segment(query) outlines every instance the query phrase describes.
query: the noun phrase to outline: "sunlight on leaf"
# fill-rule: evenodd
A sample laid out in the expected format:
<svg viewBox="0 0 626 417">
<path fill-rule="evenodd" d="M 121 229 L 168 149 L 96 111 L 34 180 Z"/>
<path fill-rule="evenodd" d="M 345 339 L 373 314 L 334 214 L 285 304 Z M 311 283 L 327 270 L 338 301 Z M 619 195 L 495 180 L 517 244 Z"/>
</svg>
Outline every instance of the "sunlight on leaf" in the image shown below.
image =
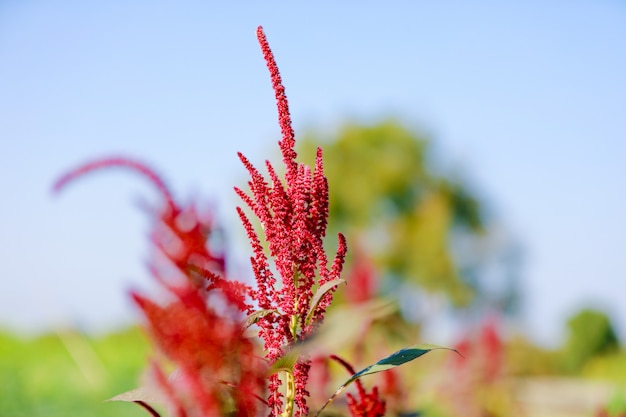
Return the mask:
<svg viewBox="0 0 626 417">
<path fill-rule="evenodd" d="M 166 402 L 162 394 L 158 390 L 143 386 L 123 393 L 115 396 L 105 401 L 115 401 L 134 402 L 141 401 L 146 402 L 150 402 L 165 403 Z"/>
<path fill-rule="evenodd" d="M 312 299 L 309 311 L 306 317 L 306 323 L 310 324 L 311 320 L 318 305 L 324 295 L 337 286 L 342 283 L 346 283 L 345 279 L 337 279 L 327 282 L 319 287 L 319 288 Z"/>
<path fill-rule="evenodd" d="M 260 309 L 262 310 L 258 310 L 251 314 L 247 316 L 245 320 L 243 321 L 242 325 L 244 329 L 249 327 L 256 323 L 262 318 L 268 315 L 273 313 L 277 313 L 277 311 L 273 309 Z"/>
<path fill-rule="evenodd" d="M 152 417 L 160 417 L 160 415 L 148 402 L 157 403 L 163 403 L 167 402 L 163 398 L 161 393 L 155 389 L 144 386 L 118 395 L 105 401 L 115 401 L 132 402 L 140 406 L 148 412 Z"/>
</svg>

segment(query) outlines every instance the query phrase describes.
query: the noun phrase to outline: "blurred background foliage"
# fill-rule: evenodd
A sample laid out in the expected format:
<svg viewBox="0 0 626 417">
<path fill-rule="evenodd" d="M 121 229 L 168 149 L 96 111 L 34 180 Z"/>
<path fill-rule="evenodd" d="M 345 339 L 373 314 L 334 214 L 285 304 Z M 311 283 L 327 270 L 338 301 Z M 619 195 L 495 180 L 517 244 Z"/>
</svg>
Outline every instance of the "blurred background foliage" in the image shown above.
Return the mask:
<svg viewBox="0 0 626 417">
<path fill-rule="evenodd" d="M 435 174 L 428 167 L 429 142 L 391 121 L 372 126 L 346 125 L 330 140 L 311 132 L 300 143 L 300 153 L 305 161 L 312 162 L 319 143 L 323 142 L 325 170 L 330 184 L 330 205 L 329 228 L 332 234 L 342 230 L 353 245 L 357 245 L 371 255 L 387 279 L 412 281 L 429 290 L 445 292 L 456 304 L 468 304 L 474 290 L 460 275 L 449 248 L 450 229 L 457 228 L 476 235 L 482 231 L 483 223 L 478 201 L 461 184 Z"/>
<path fill-rule="evenodd" d="M 568 337 L 564 347 L 563 366 L 566 371 L 574 373 L 580 372 L 582 369 L 591 359 L 609 355 L 617 352 L 619 348 L 619 342 L 612 324 L 609 317 L 604 313 L 595 310 L 585 309 L 572 316 L 567 322 L 568 332 Z"/>
<path fill-rule="evenodd" d="M 520 253 L 511 238 L 500 239 L 497 228 L 476 191 L 457 174 L 445 170 L 436 160 L 432 141 L 422 134 L 411 130 L 392 119 L 371 125 L 344 124 L 338 131 L 326 134 L 310 130 L 299 143 L 299 152 L 304 162 L 313 163 L 316 149 L 321 144 L 324 150 L 325 171 L 330 183 L 330 207 L 329 230 L 331 235 L 341 230 L 346 235 L 351 246 L 351 254 L 359 252 L 372 259 L 380 276 L 383 292 L 406 292 L 406 282 L 421 290 L 441 295 L 454 307 L 497 305 L 502 311 L 514 312 L 518 298 L 516 269 Z M 497 285 L 488 285 L 486 272 L 496 261 L 504 268 L 497 278 Z"/>
<path fill-rule="evenodd" d="M 19 336 L 7 331 L 0 332 L 0 417 L 60 416 L 93 417 L 119 416 L 146 416 L 145 411 L 129 403 L 111 403 L 103 401 L 122 392 L 136 387 L 148 357 L 149 347 L 146 339 L 139 328 L 133 327 L 95 337 L 70 329 L 61 330 L 32 337 Z"/>
<path fill-rule="evenodd" d="M 351 250 L 344 276 L 349 284 L 338 291 L 337 304 L 327 317 L 341 316 L 340 329 L 347 342 L 338 352 L 359 369 L 404 346 L 422 342 L 421 329 L 427 317 L 411 316 L 397 300 L 414 292 L 442 298 L 446 309 L 453 310 L 465 325 L 463 333 L 456 336 L 455 345 L 464 357 L 434 353 L 428 359 L 364 380 L 367 386 L 377 384 L 388 399 L 390 415 L 463 416 L 511 416 L 521 414 L 516 398 L 516 381 L 541 377 L 581 377 L 608 382 L 619 388 L 626 386 L 626 357 L 607 314 L 598 310 L 583 310 L 574 314 L 567 323 L 567 338 L 562 346 L 550 349 L 536 345 L 523 334 L 506 326 L 518 313 L 521 250 L 489 211 L 486 200 L 452 171 L 447 171 L 435 157 L 432 140 L 391 120 L 371 125 L 346 124 L 331 134 L 312 130 L 298 143 L 301 160 L 311 163 L 318 145 L 324 148 L 325 169 L 330 185 L 330 235 L 342 230 L 347 236 Z M 103 335 L 87 335 L 70 329 L 27 338 L 6 331 L 0 334 L 0 417 L 41 416 L 144 416 L 145 411 L 129 403 L 108 403 L 103 401 L 138 385 L 150 351 L 145 336 L 135 327 Z M 317 383 L 311 389 L 313 403 L 322 403 L 346 377 L 345 372 L 318 358 L 313 370 Z M 626 409 L 623 392 L 617 389 L 604 408 L 597 408 L 597 416 L 621 416 Z"/>
</svg>

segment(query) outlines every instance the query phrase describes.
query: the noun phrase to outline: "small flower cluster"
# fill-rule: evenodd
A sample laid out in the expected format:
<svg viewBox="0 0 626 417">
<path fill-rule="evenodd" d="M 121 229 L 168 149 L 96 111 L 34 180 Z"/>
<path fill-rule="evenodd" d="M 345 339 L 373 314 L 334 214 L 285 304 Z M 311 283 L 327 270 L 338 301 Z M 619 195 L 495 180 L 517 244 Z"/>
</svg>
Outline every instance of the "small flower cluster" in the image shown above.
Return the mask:
<svg viewBox="0 0 626 417">
<path fill-rule="evenodd" d="M 374 387 L 371 393 L 367 393 L 360 380 L 356 379 L 356 384 L 359 397 L 358 399 L 353 395 L 349 393 L 347 395 L 347 401 L 350 412 L 353 417 L 380 417 L 384 416 L 386 409 L 386 402 L 380 398 L 378 388 Z M 331 355 L 330 358 L 338 362 L 352 375 L 356 373 L 355 369 L 347 362 L 343 359 L 336 355 Z"/>
<path fill-rule="evenodd" d="M 505 349 L 496 318 L 488 318 L 474 331 L 469 332 L 455 345 L 456 350 L 462 355 L 452 357 L 448 363 L 449 369 L 441 380 L 435 397 L 449 409 L 449 413 L 461 413 L 470 417 L 487 415 L 498 416 L 505 416 L 509 415 L 513 403 L 511 381 L 507 379 Z"/>
</svg>

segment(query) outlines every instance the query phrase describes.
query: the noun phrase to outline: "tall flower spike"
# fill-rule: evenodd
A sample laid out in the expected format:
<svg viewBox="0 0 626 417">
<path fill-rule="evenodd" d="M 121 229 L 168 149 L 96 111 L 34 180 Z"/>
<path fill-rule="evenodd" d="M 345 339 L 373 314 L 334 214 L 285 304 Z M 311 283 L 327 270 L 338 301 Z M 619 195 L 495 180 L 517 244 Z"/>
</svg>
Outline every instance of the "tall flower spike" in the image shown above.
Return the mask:
<svg viewBox="0 0 626 417">
<path fill-rule="evenodd" d="M 257 27 L 257 36 L 265 60 L 271 76 L 272 85 L 275 92 L 279 116 L 279 122 L 282 136 L 282 140 L 279 144 L 283 155 L 283 159 L 287 169 L 287 177 L 288 181 L 295 178 L 297 174 L 297 163 L 295 162 L 296 154 L 294 149 L 295 141 L 295 137 L 291 122 L 291 118 L 287 99 L 281 77 L 275 59 L 268 43 L 264 32 L 262 26 Z"/>
<path fill-rule="evenodd" d="M 261 244 L 260 234 L 254 230 L 252 223 L 242 209 L 238 207 L 238 212 L 251 244 L 254 255 L 251 259 L 252 266 L 257 282 L 257 287 L 251 294 L 260 307 L 268 312 L 258 319 L 259 335 L 263 338 L 267 361 L 274 364 L 285 352 L 285 348 L 296 341 L 305 339 L 323 318 L 325 309 L 331 302 L 334 289 L 328 289 L 316 305 L 311 305 L 315 288 L 319 289 L 326 282 L 339 278 L 346 252 L 345 238 L 339 234 L 339 247 L 330 271 L 323 246 L 328 212 L 328 185 L 323 173 L 322 157 L 319 150 L 314 169 L 296 162 L 295 142 L 287 99 L 277 65 L 262 28 L 258 27 L 257 35 L 263 55 L 270 73 L 277 104 L 280 129 L 282 138 L 279 143 L 286 172 L 283 182 L 270 162 L 266 162 L 269 181 L 240 153 L 239 157 L 250 175 L 250 195 L 237 188 L 237 193 L 261 223 L 263 236 L 267 246 Z M 269 381 L 268 402 L 271 416 L 304 417 L 309 413 L 306 399 L 309 394 L 306 388 L 311 361 L 304 356 L 290 369 L 285 370 L 284 379 L 272 374 Z M 280 284 L 275 277 L 274 273 L 280 277 Z M 270 270 L 270 258 L 274 265 Z M 284 392 L 280 391 L 284 380 Z"/>
</svg>

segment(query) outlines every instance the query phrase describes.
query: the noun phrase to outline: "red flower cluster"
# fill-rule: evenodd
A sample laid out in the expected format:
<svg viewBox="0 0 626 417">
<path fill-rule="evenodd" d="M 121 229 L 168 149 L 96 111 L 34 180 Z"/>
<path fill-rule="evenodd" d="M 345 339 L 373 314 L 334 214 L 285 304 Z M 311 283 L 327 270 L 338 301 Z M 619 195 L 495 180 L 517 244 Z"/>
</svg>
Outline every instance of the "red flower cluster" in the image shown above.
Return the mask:
<svg viewBox="0 0 626 417">
<path fill-rule="evenodd" d="M 347 395 L 347 401 L 350 412 L 353 417 L 380 417 L 384 416 L 386 409 L 386 402 L 380 398 L 378 388 L 374 387 L 371 393 L 366 392 L 359 378 L 355 380 L 359 397 L 358 399 L 353 395 L 349 393 Z M 343 359 L 335 355 L 331 355 L 330 358 L 336 361 L 346 368 L 351 375 L 354 375 L 356 372 L 352 366 Z"/>
<path fill-rule="evenodd" d="M 251 176 L 249 183 L 250 196 L 237 187 L 237 193 L 260 221 L 268 245 L 269 257 L 265 252 L 258 235 L 244 211 L 238 207 L 238 212 L 251 242 L 254 255 L 251 260 L 258 288 L 251 293 L 261 309 L 271 312 L 258 320 L 259 334 L 263 338 L 267 359 L 272 363 L 284 354 L 284 348 L 295 341 L 304 339 L 323 318 L 325 310 L 332 300 L 332 291 L 327 291 L 315 305 L 311 304 L 314 288 L 339 278 L 347 249 L 344 236 L 339 234 L 339 245 L 332 267 L 328 269 L 328 260 L 323 247 L 323 241 L 326 231 L 328 211 L 328 184 L 323 172 L 322 151 L 318 149 L 314 172 L 307 166 L 296 162 L 295 142 L 287 100 L 276 63 L 261 27 L 256 31 L 270 74 L 277 101 L 282 139 L 279 143 L 286 169 L 284 184 L 270 163 L 266 162 L 271 184 L 258 171 L 242 154 L 238 154 Z M 308 415 L 306 384 L 311 362 L 307 359 L 298 361 L 291 375 L 287 375 L 287 385 L 294 384 L 297 416 Z M 275 414 L 283 407 L 282 394 L 279 390 L 282 381 L 274 374 L 270 379 L 268 404 Z M 280 284 L 270 266 L 270 256 L 280 280 Z M 285 405 L 290 416 L 292 409 L 288 399 Z"/>
<path fill-rule="evenodd" d="M 176 378 L 166 379 L 160 367 L 156 364 L 153 370 L 159 386 L 166 395 L 177 416 L 219 416 L 233 412 L 238 416 L 255 416 L 260 404 L 255 395 L 263 390 L 265 378 L 264 367 L 261 360 L 254 355 L 254 344 L 244 337 L 240 322 L 219 314 L 212 308 L 206 304 L 206 300 L 199 292 L 187 287 L 178 290 L 174 301 L 165 306 L 161 306 L 142 296 L 133 293 L 133 298 L 143 311 L 148 321 L 148 328 L 154 341 L 169 360 L 177 367 Z"/>
<path fill-rule="evenodd" d="M 161 179 L 143 164 L 123 158 L 110 158 L 87 164 L 65 175 L 55 186 L 57 190 L 76 178 L 97 169 L 118 166 L 129 168 L 146 176 L 160 191 L 166 203 L 165 207 L 158 217 L 152 235 L 152 240 L 160 255 L 150 267 L 154 277 L 166 288 L 172 299 L 165 305 L 161 305 L 135 292 L 131 295 L 146 317 L 148 330 L 156 345 L 177 370 L 175 379 L 166 378 L 161 366 L 154 362 L 153 374 L 176 416 L 183 417 L 224 415 L 234 410 L 237 416 L 255 416 L 259 406 L 257 394 L 263 392 L 267 368 L 262 360 L 254 355 L 254 344 L 244 336 L 241 323 L 242 313 L 252 310 L 245 300 L 249 288 L 236 281 L 228 281 L 221 276 L 224 271 L 224 258 L 210 251 L 206 243 L 211 230 L 210 223 L 201 221 L 193 208 L 182 209 L 176 204 Z"/>
<path fill-rule="evenodd" d="M 450 358 L 449 364 L 450 369 L 441 380 L 437 395 L 441 403 L 445 405 L 452 414 L 462 414 L 469 417 L 509 415 L 513 402 L 511 395 L 511 388 L 506 377 L 504 344 L 499 333 L 497 318 L 487 318 L 475 332 L 469 332 L 456 344 L 455 348 L 460 354 Z"/>
<path fill-rule="evenodd" d="M 352 266 L 349 271 L 349 275 L 347 281 L 351 283 L 351 291 L 345 293 L 346 301 L 351 304 L 360 304 L 374 299 L 377 293 L 377 273 L 373 262 L 368 256 L 364 249 L 361 248 L 360 245 L 356 245 L 356 250 L 352 249 Z"/>
<path fill-rule="evenodd" d="M 453 357 L 453 362 L 459 375 L 464 372 L 484 382 L 494 382 L 503 375 L 504 359 L 504 346 L 498 331 L 497 324 L 494 320 L 488 320 L 482 325 L 478 334 L 473 338 L 467 336 L 457 343 L 455 349 L 460 352 L 463 356 Z M 473 359 L 470 361 L 465 357 Z"/>
</svg>

